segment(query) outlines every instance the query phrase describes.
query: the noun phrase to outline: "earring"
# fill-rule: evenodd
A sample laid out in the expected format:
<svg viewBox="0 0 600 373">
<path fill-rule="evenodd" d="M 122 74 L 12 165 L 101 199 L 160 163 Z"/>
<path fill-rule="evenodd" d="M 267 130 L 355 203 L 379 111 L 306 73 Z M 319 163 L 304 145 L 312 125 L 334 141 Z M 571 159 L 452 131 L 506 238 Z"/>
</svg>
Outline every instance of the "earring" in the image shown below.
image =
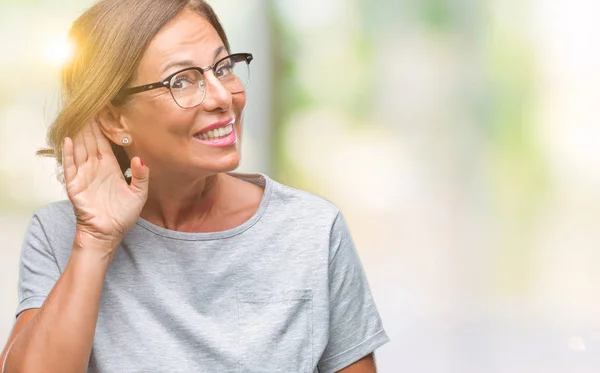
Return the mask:
<svg viewBox="0 0 600 373">
<path fill-rule="evenodd" d="M 122 144 L 124 145 L 128 145 L 130 143 L 130 139 L 128 137 L 124 137 L 122 140 Z"/>
</svg>

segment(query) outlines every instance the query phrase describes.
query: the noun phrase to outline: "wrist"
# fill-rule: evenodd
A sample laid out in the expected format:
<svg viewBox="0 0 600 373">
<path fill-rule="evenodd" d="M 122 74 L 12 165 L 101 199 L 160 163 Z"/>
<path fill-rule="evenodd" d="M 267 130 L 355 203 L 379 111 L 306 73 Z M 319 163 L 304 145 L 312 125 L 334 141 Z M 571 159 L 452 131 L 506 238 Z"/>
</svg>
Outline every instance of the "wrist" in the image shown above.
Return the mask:
<svg viewBox="0 0 600 373">
<path fill-rule="evenodd" d="M 93 234 L 85 230 L 77 228 L 73 245 L 73 252 L 84 254 L 83 256 L 88 256 L 103 260 L 107 260 L 110 262 L 114 253 L 121 242 L 121 238 L 111 237 L 102 237 Z"/>
</svg>

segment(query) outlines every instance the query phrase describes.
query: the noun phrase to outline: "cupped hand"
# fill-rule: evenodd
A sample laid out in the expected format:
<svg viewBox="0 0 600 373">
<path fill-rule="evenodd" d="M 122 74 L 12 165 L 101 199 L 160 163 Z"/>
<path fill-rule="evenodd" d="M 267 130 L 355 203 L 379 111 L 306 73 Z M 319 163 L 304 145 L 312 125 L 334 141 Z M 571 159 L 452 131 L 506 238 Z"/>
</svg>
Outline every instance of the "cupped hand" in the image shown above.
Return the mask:
<svg viewBox="0 0 600 373">
<path fill-rule="evenodd" d="M 66 190 L 75 212 L 78 234 L 83 234 L 114 249 L 116 248 L 129 228 L 134 225 L 146 201 L 148 192 L 149 170 L 138 157 L 134 157 L 131 161 L 132 180 L 130 184 L 126 182 L 110 144 L 94 120 L 75 137 L 74 141 L 70 138 L 65 138 L 63 149 L 63 165 Z"/>
</svg>

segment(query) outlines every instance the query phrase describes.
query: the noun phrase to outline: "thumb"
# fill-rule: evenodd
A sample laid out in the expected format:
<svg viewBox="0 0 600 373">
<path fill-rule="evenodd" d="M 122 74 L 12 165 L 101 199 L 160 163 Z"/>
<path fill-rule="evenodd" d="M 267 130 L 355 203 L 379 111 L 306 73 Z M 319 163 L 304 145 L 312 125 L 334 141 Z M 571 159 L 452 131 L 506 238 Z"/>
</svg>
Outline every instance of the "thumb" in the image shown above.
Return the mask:
<svg viewBox="0 0 600 373">
<path fill-rule="evenodd" d="M 130 168 L 131 166 L 132 177 L 131 181 L 130 188 L 134 192 L 143 194 L 145 198 L 148 189 L 150 169 L 146 166 L 145 166 L 139 157 L 134 157 L 131 161 Z"/>
</svg>

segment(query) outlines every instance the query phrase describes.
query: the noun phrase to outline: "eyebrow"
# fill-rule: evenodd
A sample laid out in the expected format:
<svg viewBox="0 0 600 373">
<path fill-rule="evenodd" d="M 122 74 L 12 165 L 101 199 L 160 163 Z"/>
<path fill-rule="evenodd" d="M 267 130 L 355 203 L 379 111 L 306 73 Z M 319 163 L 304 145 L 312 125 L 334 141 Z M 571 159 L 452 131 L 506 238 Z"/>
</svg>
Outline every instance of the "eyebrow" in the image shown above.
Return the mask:
<svg viewBox="0 0 600 373">
<path fill-rule="evenodd" d="M 163 74 L 170 69 L 176 67 L 185 68 L 194 66 L 194 62 L 190 60 L 182 60 L 180 61 L 174 61 L 167 64 L 163 69 L 161 73 L 161 75 Z M 219 46 L 215 51 L 213 57 L 213 63 L 219 55 L 225 50 L 225 46 Z"/>
</svg>

